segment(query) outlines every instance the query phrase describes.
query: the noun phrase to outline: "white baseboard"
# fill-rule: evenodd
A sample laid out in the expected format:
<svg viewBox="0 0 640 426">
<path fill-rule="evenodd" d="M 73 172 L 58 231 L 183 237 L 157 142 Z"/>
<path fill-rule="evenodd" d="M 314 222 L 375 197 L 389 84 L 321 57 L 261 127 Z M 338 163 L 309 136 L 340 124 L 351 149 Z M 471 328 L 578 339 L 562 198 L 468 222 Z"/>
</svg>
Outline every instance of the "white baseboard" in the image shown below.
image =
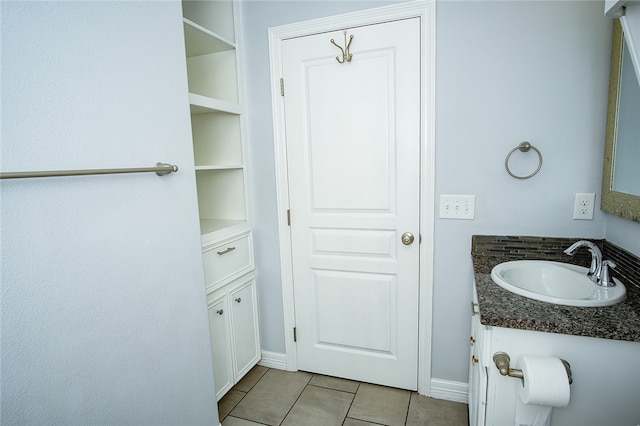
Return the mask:
<svg viewBox="0 0 640 426">
<path fill-rule="evenodd" d="M 468 384 L 463 382 L 458 382 L 436 379 L 431 379 L 431 392 L 430 397 L 440 399 L 468 404 Z"/>
<path fill-rule="evenodd" d="M 266 351 L 262 351 L 261 354 L 262 357 L 258 364 L 265 367 L 277 369 L 282 370 L 287 370 L 286 355 L 283 353 L 278 353 Z"/>
</svg>

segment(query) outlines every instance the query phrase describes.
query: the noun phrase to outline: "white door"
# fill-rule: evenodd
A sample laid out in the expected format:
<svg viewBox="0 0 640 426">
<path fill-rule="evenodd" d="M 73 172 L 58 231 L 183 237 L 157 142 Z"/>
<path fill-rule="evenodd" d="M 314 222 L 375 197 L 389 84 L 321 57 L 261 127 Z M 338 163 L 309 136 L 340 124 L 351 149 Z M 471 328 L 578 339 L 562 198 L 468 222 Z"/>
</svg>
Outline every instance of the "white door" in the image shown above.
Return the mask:
<svg viewBox="0 0 640 426">
<path fill-rule="evenodd" d="M 411 19 L 348 29 L 347 40 L 353 35 L 350 47 L 351 61 L 337 62 L 336 55 L 343 61 L 342 52 L 330 40 L 345 48 L 345 34 L 341 31 L 285 40 L 282 50 L 285 97 L 285 122 L 291 217 L 291 232 L 298 363 L 298 369 L 413 390 L 417 389 L 418 341 L 420 143 L 420 19 Z M 401 239 L 402 233 L 411 233 L 416 240 L 405 245 Z"/>
</svg>

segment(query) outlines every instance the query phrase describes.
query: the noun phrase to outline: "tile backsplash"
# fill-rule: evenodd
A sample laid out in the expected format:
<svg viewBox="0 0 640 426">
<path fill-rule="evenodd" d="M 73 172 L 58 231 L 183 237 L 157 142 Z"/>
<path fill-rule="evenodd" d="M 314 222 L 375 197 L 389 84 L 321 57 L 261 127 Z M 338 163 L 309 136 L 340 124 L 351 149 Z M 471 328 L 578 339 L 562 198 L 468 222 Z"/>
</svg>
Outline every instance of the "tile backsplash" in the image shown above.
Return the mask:
<svg viewBox="0 0 640 426">
<path fill-rule="evenodd" d="M 576 264 L 588 267 L 591 261 L 591 255 L 587 250 L 581 249 L 571 256 L 565 254 L 564 250 L 576 241 L 588 238 L 541 237 L 523 236 L 495 236 L 473 235 L 472 240 L 472 256 L 477 257 L 498 257 L 511 260 L 553 260 Z M 587 239 L 600 247 L 603 253 L 603 258 L 612 260 L 618 265 L 613 271 L 613 275 L 624 283 L 633 284 L 640 288 L 640 258 L 605 240 Z"/>
<path fill-rule="evenodd" d="M 614 261 L 618 265 L 613 271 L 614 276 L 619 279 L 624 283 L 630 283 L 640 288 L 640 258 L 613 244 L 607 241 L 604 241 L 603 257 Z"/>
</svg>

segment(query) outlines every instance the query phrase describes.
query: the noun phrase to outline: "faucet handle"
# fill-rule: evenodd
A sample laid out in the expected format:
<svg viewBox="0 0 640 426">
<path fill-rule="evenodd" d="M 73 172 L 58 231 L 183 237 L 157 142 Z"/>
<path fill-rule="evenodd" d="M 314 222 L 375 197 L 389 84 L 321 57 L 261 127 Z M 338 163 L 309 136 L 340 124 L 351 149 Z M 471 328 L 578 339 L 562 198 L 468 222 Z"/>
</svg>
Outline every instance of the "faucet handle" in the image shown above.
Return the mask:
<svg viewBox="0 0 640 426">
<path fill-rule="evenodd" d="M 604 260 L 602 263 L 601 275 L 601 279 L 599 285 L 606 287 L 611 287 L 616 285 L 612 278 L 610 277 L 610 273 L 609 268 L 614 269 L 616 268 L 617 264 L 610 260 Z"/>
</svg>

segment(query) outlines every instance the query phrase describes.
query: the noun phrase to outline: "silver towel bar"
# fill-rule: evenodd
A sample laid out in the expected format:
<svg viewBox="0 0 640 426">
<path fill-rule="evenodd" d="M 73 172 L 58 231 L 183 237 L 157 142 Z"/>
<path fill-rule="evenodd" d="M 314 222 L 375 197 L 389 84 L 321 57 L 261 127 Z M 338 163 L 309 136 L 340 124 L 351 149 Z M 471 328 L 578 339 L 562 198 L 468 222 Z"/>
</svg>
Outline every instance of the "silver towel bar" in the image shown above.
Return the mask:
<svg viewBox="0 0 640 426">
<path fill-rule="evenodd" d="M 70 170 L 48 171 L 7 172 L 3 173 L 0 173 L 0 179 L 38 178 L 45 177 L 80 176 L 87 175 L 115 174 L 132 173 L 154 172 L 159 176 L 166 175 L 178 171 L 178 166 L 165 163 L 156 163 L 155 167 L 127 168 L 101 169 Z"/>
</svg>

